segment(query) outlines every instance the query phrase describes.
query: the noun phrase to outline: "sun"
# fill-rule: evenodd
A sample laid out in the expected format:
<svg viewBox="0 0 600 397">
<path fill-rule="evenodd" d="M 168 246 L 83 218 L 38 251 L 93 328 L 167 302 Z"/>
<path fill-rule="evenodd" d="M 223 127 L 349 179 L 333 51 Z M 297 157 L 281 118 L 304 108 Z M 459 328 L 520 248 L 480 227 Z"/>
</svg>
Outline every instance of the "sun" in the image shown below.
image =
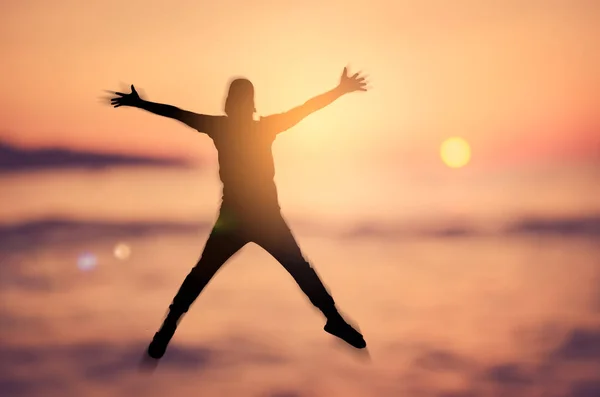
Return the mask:
<svg viewBox="0 0 600 397">
<path fill-rule="evenodd" d="M 440 151 L 440 155 L 443 162 L 450 168 L 460 168 L 468 164 L 471 158 L 471 148 L 467 141 L 459 137 L 452 137 L 447 139 L 441 144 Z"/>
</svg>

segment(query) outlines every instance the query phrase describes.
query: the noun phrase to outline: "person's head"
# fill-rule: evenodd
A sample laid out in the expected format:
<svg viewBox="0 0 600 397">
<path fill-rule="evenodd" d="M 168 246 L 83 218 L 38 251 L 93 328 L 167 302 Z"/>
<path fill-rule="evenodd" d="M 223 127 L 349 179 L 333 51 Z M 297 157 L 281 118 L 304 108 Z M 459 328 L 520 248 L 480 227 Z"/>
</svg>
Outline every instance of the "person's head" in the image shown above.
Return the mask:
<svg viewBox="0 0 600 397">
<path fill-rule="evenodd" d="M 242 78 L 237 78 L 231 81 L 225 103 L 224 110 L 227 116 L 239 118 L 252 118 L 256 110 L 255 108 L 254 95 L 254 86 L 248 79 Z"/>
</svg>

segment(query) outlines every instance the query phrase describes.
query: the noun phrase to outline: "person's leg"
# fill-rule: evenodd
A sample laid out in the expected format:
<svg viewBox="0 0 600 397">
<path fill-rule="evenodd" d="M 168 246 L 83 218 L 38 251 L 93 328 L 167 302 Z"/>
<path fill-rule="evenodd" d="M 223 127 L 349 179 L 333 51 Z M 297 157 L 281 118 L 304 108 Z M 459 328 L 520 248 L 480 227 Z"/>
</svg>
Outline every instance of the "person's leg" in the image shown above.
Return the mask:
<svg viewBox="0 0 600 397">
<path fill-rule="evenodd" d="M 213 231 L 207 241 L 202 254 L 199 260 L 186 277 L 174 299 L 169 307 L 171 313 L 175 316 L 182 316 L 187 312 L 192 304 L 223 264 L 246 244 L 239 236 L 227 233 L 221 233 Z"/>
<path fill-rule="evenodd" d="M 189 309 L 192 304 L 223 264 L 247 243 L 239 234 L 221 230 L 217 224 L 211 233 L 206 243 L 202 254 L 196 265 L 186 277 L 169 307 L 169 311 L 160 329 L 155 335 L 148 349 L 148 354 L 154 358 L 160 358 L 165 352 L 167 346 L 174 333 L 181 318 Z"/>
<path fill-rule="evenodd" d="M 271 227 L 265 228 L 263 233 L 258 233 L 254 241 L 273 256 L 290 274 L 315 307 L 323 313 L 327 320 L 325 331 L 345 341 L 356 348 L 365 348 L 366 344 L 361 334 L 345 321 L 336 308 L 334 300 L 313 268 L 304 257 L 295 239 L 283 218 L 271 222 Z"/>
</svg>

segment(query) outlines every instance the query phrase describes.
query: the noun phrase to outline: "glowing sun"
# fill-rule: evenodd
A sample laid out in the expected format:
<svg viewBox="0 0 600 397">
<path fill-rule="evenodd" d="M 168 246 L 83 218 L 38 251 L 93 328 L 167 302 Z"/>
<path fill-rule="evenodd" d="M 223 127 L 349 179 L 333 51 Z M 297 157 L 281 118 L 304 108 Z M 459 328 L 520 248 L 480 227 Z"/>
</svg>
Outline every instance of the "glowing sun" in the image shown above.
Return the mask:
<svg viewBox="0 0 600 397">
<path fill-rule="evenodd" d="M 467 141 L 458 137 L 447 138 L 441 145 L 440 150 L 440 155 L 443 162 L 450 168 L 460 168 L 468 164 L 471 158 L 471 148 Z"/>
</svg>

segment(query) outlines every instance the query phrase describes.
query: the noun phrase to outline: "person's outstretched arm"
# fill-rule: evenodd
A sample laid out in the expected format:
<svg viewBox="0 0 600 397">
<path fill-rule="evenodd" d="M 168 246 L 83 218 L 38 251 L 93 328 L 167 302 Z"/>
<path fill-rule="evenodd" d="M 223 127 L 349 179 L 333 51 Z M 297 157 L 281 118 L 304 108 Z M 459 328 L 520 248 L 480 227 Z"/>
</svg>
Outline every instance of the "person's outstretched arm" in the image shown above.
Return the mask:
<svg viewBox="0 0 600 397">
<path fill-rule="evenodd" d="M 116 108 L 123 106 L 127 106 L 139 108 L 160 116 L 171 118 L 179 121 L 201 132 L 209 134 L 211 133 L 215 122 L 220 116 L 214 116 L 199 114 L 181 109 L 175 106 L 147 101 L 141 98 L 132 84 L 131 87 L 132 92 L 128 94 L 118 92 L 114 92 L 116 97 L 111 98 L 111 104 Z"/>
<path fill-rule="evenodd" d="M 344 95 L 356 91 L 367 91 L 365 78 L 358 73 L 349 77 L 347 68 L 344 68 L 339 84 L 334 88 L 327 92 L 312 98 L 303 104 L 288 111 L 283 113 L 266 116 L 260 120 L 267 125 L 267 129 L 275 133 L 280 133 L 294 126 L 307 116 L 325 107 Z"/>
</svg>

